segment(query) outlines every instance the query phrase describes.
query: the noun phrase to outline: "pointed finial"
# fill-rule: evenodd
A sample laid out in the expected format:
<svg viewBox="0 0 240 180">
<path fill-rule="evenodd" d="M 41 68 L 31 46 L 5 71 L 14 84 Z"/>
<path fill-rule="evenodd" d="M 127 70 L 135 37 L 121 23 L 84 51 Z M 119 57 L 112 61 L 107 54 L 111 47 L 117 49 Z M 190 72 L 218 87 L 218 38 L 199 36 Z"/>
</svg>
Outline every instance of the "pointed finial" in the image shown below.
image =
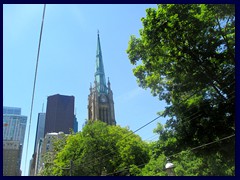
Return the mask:
<svg viewBox="0 0 240 180">
<path fill-rule="evenodd" d="M 109 76 L 108 79 L 108 87 L 110 90 L 110 85 Z"/>
<path fill-rule="evenodd" d="M 99 37 L 99 30 L 97 32 Z"/>
<path fill-rule="evenodd" d="M 90 91 L 92 91 L 92 83 L 90 83 Z"/>
<path fill-rule="evenodd" d="M 44 110 L 44 104 L 43 102 L 42 109 L 42 114 Z"/>
</svg>

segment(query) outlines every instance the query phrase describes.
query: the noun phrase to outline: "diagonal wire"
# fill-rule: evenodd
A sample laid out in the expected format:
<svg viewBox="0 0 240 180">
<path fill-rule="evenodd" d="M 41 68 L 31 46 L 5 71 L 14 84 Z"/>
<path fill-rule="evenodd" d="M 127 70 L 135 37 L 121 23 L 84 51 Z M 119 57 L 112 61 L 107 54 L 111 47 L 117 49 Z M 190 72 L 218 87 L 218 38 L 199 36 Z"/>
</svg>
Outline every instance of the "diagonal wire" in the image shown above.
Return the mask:
<svg viewBox="0 0 240 180">
<path fill-rule="evenodd" d="M 215 141 L 204 144 L 201 145 L 190 149 L 188 150 L 191 151 L 204 147 L 205 147 L 218 142 L 231 138 L 235 136 L 235 134 L 232 134 L 232 135 L 219 139 Z M 130 168 L 125 167 L 123 170 L 119 170 L 115 172 L 113 172 L 106 174 L 106 176 L 110 175 L 114 175 L 114 174 L 126 171 L 130 169 Z M 175 154 L 168 156 L 168 158 L 176 155 L 178 155 L 183 151 L 179 152 Z M 137 166 L 138 167 L 144 166 L 144 165 L 148 164 L 148 162 Z"/>
<path fill-rule="evenodd" d="M 190 149 L 190 151 L 198 149 L 212 144 L 222 141 L 226 139 L 228 139 L 235 136 L 235 134 L 232 134 L 232 135 L 219 139 L 215 141 L 204 144 L 201 145 Z M 176 153 L 177 154 L 173 154 L 169 156 L 168 157 L 168 158 L 179 154 L 183 151 Z"/>
<path fill-rule="evenodd" d="M 139 128 L 133 132 L 130 133 L 122 138 L 120 139 L 122 140 L 132 135 L 133 134 L 146 126 L 159 118 L 161 116 L 159 116 L 157 117 L 148 123 Z M 192 117 L 194 115 L 198 113 L 200 111 L 198 111 L 192 115 L 188 117 L 187 118 L 187 119 L 191 117 L 193 118 L 190 119 L 185 122 L 184 123 L 184 124 L 193 120 L 200 116 L 202 113 L 201 113 L 198 115 L 194 117 Z M 95 158 L 98 159 L 103 158 L 113 153 L 111 152 L 109 153 L 108 153 L 102 156 Z M 97 163 L 93 163 L 95 164 L 89 163 L 93 161 L 91 161 L 83 164 L 86 165 L 92 164 L 93 166 L 99 164 Z M 229 99 L 229 100 L 234 98 L 234 96 Z M 231 94 L 235 92 L 233 90 L 233 92 Z M 98 152 L 100 151 L 96 152 L 96 153 L 100 153 Z M 184 102 L 183 100 L 181 103 Z M 232 81 L 231 85 L 233 83 Z M 187 97 L 186 100 L 188 99 Z"/>
<path fill-rule="evenodd" d="M 158 116 L 154 119 L 149 122 L 136 130 L 128 134 L 119 140 L 122 140 L 130 136 L 136 132 L 140 130 L 151 123 L 155 121 L 162 116 L 160 115 Z M 198 110 L 197 112 L 188 117 L 187 118 L 187 119 L 190 118 L 192 119 L 187 120 L 187 122 L 192 121 L 194 119 L 195 119 L 201 115 L 203 113 L 201 113 L 196 116 L 192 118 L 191 118 L 192 116 L 197 114 L 198 113 L 200 112 Z M 201 91 L 196 91 L 195 93 L 191 94 L 191 95 L 180 102 L 179 105 L 184 102 L 188 100 L 191 97 Z M 110 155 L 111 154 L 113 153 L 111 152 L 109 153 L 108 153 L 102 156 L 95 158 L 98 159 L 103 158 Z M 93 159 L 92 161 L 84 163 L 84 165 L 88 165 L 92 163 L 89 163 L 94 161 Z M 185 113 L 189 111 L 189 110 L 193 108 L 190 108 L 183 113 Z M 230 85 L 236 82 L 234 81 L 230 83 Z M 95 154 L 99 153 L 101 151 L 97 151 Z M 226 76 L 230 74 L 232 74 L 232 72 L 231 72 L 226 75 Z M 223 88 L 224 90 L 227 86 Z M 235 98 L 233 97 L 229 99 Z M 96 165 L 96 164 L 97 163 L 93 164 Z M 173 108 L 175 108 L 174 106 Z M 184 123 L 186 123 L 185 121 Z"/>
<path fill-rule="evenodd" d="M 43 29 L 44 19 L 45 14 L 46 4 L 44 4 L 43 14 L 42 18 L 42 22 L 41 27 L 39 41 L 38 48 L 37 59 L 36 63 L 35 74 L 33 88 L 32 97 L 31 106 L 30 115 L 29 126 L 28 130 L 27 143 L 26 155 L 25 160 L 25 166 L 24 171 L 26 175 L 26 166 L 27 160 L 28 150 L 29 138 L 30 132 L 31 122 L 32 116 L 33 106 L 35 91 L 35 87 L 36 83 L 37 75 L 38 66 L 39 58 L 41 43 L 42 33 Z"/>
</svg>

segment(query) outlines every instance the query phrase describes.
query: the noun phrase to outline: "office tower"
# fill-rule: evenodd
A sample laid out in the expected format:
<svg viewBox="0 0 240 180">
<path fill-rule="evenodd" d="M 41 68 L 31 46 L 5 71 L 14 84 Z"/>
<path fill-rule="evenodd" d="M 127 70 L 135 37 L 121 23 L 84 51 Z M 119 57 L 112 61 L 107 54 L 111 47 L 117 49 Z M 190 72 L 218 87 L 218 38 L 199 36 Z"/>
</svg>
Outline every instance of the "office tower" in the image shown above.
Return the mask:
<svg viewBox="0 0 240 180">
<path fill-rule="evenodd" d="M 70 130 L 70 129 L 74 130 L 74 96 L 69 96 L 57 94 L 48 97 L 47 103 L 46 118 L 45 122 L 44 135 L 46 135 L 46 133 L 57 132 L 64 132 L 65 134 L 69 134 Z"/>
<path fill-rule="evenodd" d="M 21 145 L 23 145 L 24 141 L 26 126 L 27 120 L 27 116 L 17 115 L 12 115 L 4 114 L 3 117 L 3 139 L 6 140 L 15 140 L 13 141 L 19 140 Z"/>
<path fill-rule="evenodd" d="M 116 125 L 114 108 L 113 93 L 110 86 L 110 82 L 108 78 L 108 83 L 106 86 L 106 81 L 105 77 L 103 61 L 101 49 L 99 33 L 98 32 L 97 39 L 97 45 L 96 62 L 95 79 L 94 83 L 94 87 L 90 86 L 90 93 L 88 97 L 88 120 L 93 120 L 91 121 L 100 120 L 110 125 Z"/>
<path fill-rule="evenodd" d="M 4 106 L 3 109 L 3 114 L 10 114 L 21 115 L 21 108 L 15 107 L 8 107 Z"/>
<path fill-rule="evenodd" d="M 38 113 L 37 127 L 36 132 L 35 140 L 34 151 L 32 157 L 30 161 L 29 170 L 29 174 L 27 175 L 31 176 L 34 176 L 36 160 L 36 156 L 38 144 L 41 138 L 45 137 L 44 136 L 45 121 L 46 113 Z"/>
<path fill-rule="evenodd" d="M 39 139 L 44 137 L 44 133 L 45 123 L 46 113 L 38 113 L 37 127 L 35 139 L 34 153 L 36 152 L 38 141 L 39 143 Z"/>
<path fill-rule="evenodd" d="M 21 108 L 5 107 L 3 107 L 4 112 L 10 113 L 12 114 L 3 114 L 3 140 L 17 141 L 19 140 L 21 145 L 23 145 L 24 141 L 26 126 L 27 120 L 27 116 L 25 116 L 21 115 Z M 12 113 L 16 112 L 15 113 L 15 114 Z"/>
<path fill-rule="evenodd" d="M 3 155 L 4 163 L 3 162 L 4 175 L 10 176 L 21 175 L 20 165 L 21 163 L 22 152 L 24 141 L 26 126 L 27 120 L 27 116 L 25 116 L 21 115 L 21 108 L 12 107 L 8 107 L 4 106 L 3 109 L 3 151 L 4 151 Z"/>
<path fill-rule="evenodd" d="M 44 169 L 44 164 L 51 163 L 53 163 L 53 159 L 50 159 L 54 157 L 54 155 L 55 155 L 53 151 L 54 145 L 55 140 L 63 138 L 66 135 L 62 132 L 55 133 L 57 132 L 54 132 L 50 133 L 46 133 L 45 137 L 40 139 L 37 150 L 36 161 L 35 171 L 35 175 L 38 175 L 43 167 Z"/>
<path fill-rule="evenodd" d="M 6 140 L 8 141 L 3 141 L 3 176 L 21 176 L 21 170 L 20 170 L 22 147 L 21 149 L 19 141 L 14 141 Z"/>
</svg>

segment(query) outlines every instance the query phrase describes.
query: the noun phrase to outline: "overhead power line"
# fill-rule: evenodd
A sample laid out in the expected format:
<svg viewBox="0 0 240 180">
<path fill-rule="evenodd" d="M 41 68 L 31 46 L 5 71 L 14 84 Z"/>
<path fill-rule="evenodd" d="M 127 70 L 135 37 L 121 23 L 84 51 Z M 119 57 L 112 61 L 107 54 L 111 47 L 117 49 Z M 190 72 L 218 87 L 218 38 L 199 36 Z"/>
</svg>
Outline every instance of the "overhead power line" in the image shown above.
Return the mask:
<svg viewBox="0 0 240 180">
<path fill-rule="evenodd" d="M 215 141 L 204 144 L 201 145 L 190 149 L 190 151 L 192 151 L 200 148 L 205 147 L 218 142 L 231 138 L 235 136 L 235 134 L 232 134 L 232 135 L 219 139 Z M 183 151 L 179 152 L 175 154 L 169 156 L 167 157 L 171 157 L 179 154 Z"/>
<path fill-rule="evenodd" d="M 25 160 L 25 166 L 24 171 L 26 175 L 26 166 L 28 153 L 29 137 L 30 133 L 31 121 L 32 117 L 33 105 L 35 92 L 35 88 L 36 84 L 37 76 L 38 65 L 40 52 L 41 42 L 42 35 L 43 29 L 44 20 L 45 14 L 46 4 L 44 4 L 43 13 L 41 27 L 39 40 L 38 49 L 37 58 L 35 71 L 34 82 L 33 87 L 32 98 L 31 105 L 30 116 L 29 125 L 27 139 L 26 155 Z"/>
<path fill-rule="evenodd" d="M 128 134 L 119 140 L 122 140 L 128 137 L 145 127 L 155 121 L 161 117 L 161 115 L 158 116 L 149 122 L 142 126 L 136 130 Z M 198 111 L 193 114 L 187 117 L 186 119 L 188 119 L 188 120 L 184 122 L 184 124 L 193 120 L 201 116 L 202 113 L 199 111 Z M 92 162 L 96 160 L 96 159 L 105 158 L 104 157 L 114 154 L 111 152 L 109 153 L 108 153 L 102 156 L 98 157 L 95 157 L 97 158 L 93 160 L 91 160 L 88 162 L 84 163 L 85 166 L 85 164 L 87 165 L 92 164 L 89 162 Z M 196 94 L 200 92 L 201 91 L 197 91 L 195 92 L 180 102 L 179 105 L 183 103 Z M 231 85 L 235 83 L 235 81 L 232 81 L 231 83 L 223 88 L 221 89 L 224 89 Z M 183 114 L 187 112 L 192 109 L 194 108 L 192 107 L 190 108 L 188 108 Z M 225 77 L 232 74 L 234 72 L 230 72 L 226 74 Z M 100 153 L 102 151 L 97 151 L 97 152 L 93 154 L 96 155 Z M 234 90 L 233 92 L 229 93 L 231 94 L 235 92 Z M 229 97 L 229 100 L 233 98 L 235 97 L 231 97 L 230 99 Z M 97 163 L 93 164 L 96 165 L 96 164 Z M 195 117 L 193 116 L 196 115 Z M 174 106 L 173 108 L 175 108 Z"/>
<path fill-rule="evenodd" d="M 235 136 L 235 134 L 228 136 L 215 141 L 204 144 L 190 149 L 189 151 L 192 151 L 200 148 L 205 147 L 218 142 L 231 138 Z M 123 172 L 130 169 L 131 168 L 126 168 L 128 167 L 124 168 L 123 170 L 116 171 L 118 172 L 113 172 L 106 174 L 106 176 L 109 175 L 113 175 L 117 173 Z M 179 152 L 175 154 L 168 156 L 168 158 L 173 156 L 178 155 L 182 152 L 184 152 L 182 151 L 180 152 Z M 139 167 L 143 166 L 149 163 L 143 163 L 145 164 L 141 164 L 136 167 Z"/>
</svg>

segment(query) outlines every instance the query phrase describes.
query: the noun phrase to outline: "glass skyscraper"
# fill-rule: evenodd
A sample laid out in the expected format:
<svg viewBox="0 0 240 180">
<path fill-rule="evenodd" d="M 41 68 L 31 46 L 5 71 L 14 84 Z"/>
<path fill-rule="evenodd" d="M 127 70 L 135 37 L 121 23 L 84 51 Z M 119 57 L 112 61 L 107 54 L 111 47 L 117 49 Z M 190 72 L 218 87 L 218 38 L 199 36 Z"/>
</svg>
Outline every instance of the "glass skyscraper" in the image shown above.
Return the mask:
<svg viewBox="0 0 240 180">
<path fill-rule="evenodd" d="M 27 116 L 25 116 L 21 115 L 21 108 L 7 107 L 3 107 L 3 140 L 20 141 L 20 144 L 23 145 L 24 141 L 26 127 L 27 121 Z"/>
<path fill-rule="evenodd" d="M 27 116 L 25 116 L 21 115 L 21 108 L 11 107 L 3 107 L 3 146 L 4 144 L 3 151 L 3 175 L 6 176 L 14 176 L 21 175 L 20 165 L 21 163 L 22 151 L 24 140 L 27 121 Z"/>
<path fill-rule="evenodd" d="M 35 140 L 34 153 L 36 153 L 37 149 L 38 141 L 39 143 L 40 138 L 44 138 L 44 134 L 45 120 L 46 113 L 38 113 L 38 116 L 37 127 Z"/>
<path fill-rule="evenodd" d="M 4 106 L 3 109 L 3 114 L 8 114 L 21 115 L 21 108 L 15 107 L 8 107 Z"/>
</svg>

